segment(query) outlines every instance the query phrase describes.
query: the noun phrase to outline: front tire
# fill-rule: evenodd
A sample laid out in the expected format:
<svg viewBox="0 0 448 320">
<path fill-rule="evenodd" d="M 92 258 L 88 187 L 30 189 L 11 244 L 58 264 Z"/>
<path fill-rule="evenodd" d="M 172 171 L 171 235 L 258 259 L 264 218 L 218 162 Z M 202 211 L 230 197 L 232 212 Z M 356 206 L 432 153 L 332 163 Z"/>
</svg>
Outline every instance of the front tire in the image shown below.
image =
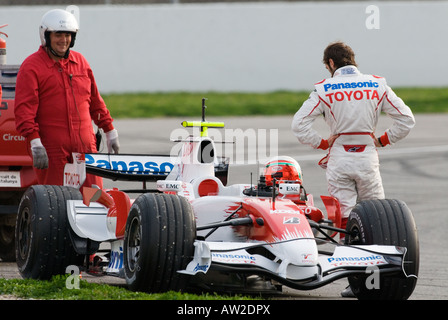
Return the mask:
<svg viewBox="0 0 448 320">
<path fill-rule="evenodd" d="M 77 254 L 71 242 L 69 235 L 69 223 L 67 215 L 67 200 L 82 200 L 81 193 L 76 189 L 62 186 L 34 185 L 27 189 L 21 200 L 17 216 L 15 234 L 16 256 L 17 265 L 22 277 L 27 278 L 46 280 L 57 274 L 64 274 L 67 266 L 72 265 L 81 265 L 85 256 Z"/>
<path fill-rule="evenodd" d="M 393 245 L 407 248 L 404 264 L 404 270 L 407 275 L 414 275 L 408 278 L 403 275 L 380 275 L 380 280 L 379 289 L 366 289 L 366 280 L 367 276 L 354 276 L 348 278 L 350 286 L 353 292 L 358 299 L 385 299 L 404 300 L 409 298 L 413 291 L 416 285 L 419 266 L 419 247 L 417 230 L 413 216 L 410 210 L 404 202 L 398 200 L 382 199 L 370 200 L 360 202 L 353 210 L 350 214 L 347 224 L 346 229 L 349 233 L 346 237 L 345 244 L 350 245 Z"/>
<path fill-rule="evenodd" d="M 194 249 L 193 245 L 196 235 L 196 226 L 193 212 L 191 206 L 185 198 L 176 195 L 147 193 L 140 196 L 136 199 L 131 208 L 127 221 L 124 242 L 124 263 L 125 277 L 129 288 L 134 291 L 157 292 L 163 292 L 172 290 L 179 291 L 184 290 L 187 285 L 188 276 L 180 274 L 176 271 L 184 269 L 193 257 Z"/>
</svg>

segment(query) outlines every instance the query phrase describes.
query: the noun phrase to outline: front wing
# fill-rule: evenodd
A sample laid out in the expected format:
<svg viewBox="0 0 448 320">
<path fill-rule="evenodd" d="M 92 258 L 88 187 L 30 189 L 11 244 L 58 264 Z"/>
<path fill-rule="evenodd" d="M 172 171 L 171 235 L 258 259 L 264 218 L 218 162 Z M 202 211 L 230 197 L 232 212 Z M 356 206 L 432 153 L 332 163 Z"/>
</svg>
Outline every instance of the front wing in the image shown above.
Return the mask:
<svg viewBox="0 0 448 320">
<path fill-rule="evenodd" d="M 266 244 L 257 243 L 211 242 L 197 240 L 195 244 L 194 258 L 185 269 L 179 272 L 184 274 L 193 275 L 200 273 L 207 273 L 209 269 L 240 273 L 264 275 L 292 288 L 302 290 L 309 290 L 321 287 L 338 279 L 359 274 L 367 275 L 378 270 L 381 274 L 388 273 L 400 273 L 407 277 L 416 276 L 406 274 L 403 267 L 406 254 L 406 248 L 393 246 L 368 245 L 352 246 L 336 246 L 332 254 L 319 254 L 318 263 L 312 266 L 306 265 L 299 266 L 292 264 L 287 260 L 282 261 L 275 259 L 270 259 L 262 255 L 249 253 L 253 248 L 280 245 L 286 241 Z M 285 240 L 288 241 L 299 241 L 304 239 Z"/>
</svg>

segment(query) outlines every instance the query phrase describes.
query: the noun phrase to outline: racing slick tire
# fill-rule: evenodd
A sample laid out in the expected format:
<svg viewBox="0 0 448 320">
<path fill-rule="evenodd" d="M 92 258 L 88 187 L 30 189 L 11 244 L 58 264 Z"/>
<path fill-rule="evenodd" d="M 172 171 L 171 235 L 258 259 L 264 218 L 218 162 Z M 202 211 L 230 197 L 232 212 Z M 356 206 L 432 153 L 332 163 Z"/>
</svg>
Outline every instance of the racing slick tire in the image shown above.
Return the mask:
<svg viewBox="0 0 448 320">
<path fill-rule="evenodd" d="M 350 245 L 393 245 L 408 248 L 404 258 L 404 274 L 399 274 L 389 275 L 380 273 L 380 280 L 378 289 L 366 287 L 366 280 L 369 275 L 356 276 L 352 276 L 348 278 L 350 286 L 355 296 L 359 299 L 373 299 L 380 300 L 384 299 L 397 300 L 404 300 L 409 298 L 415 288 L 419 267 L 419 245 L 416 225 L 412 213 L 405 203 L 399 200 L 385 199 L 377 199 L 359 202 L 349 216 L 347 223 L 346 229 L 349 233 L 346 235 L 345 244 Z"/>
<path fill-rule="evenodd" d="M 178 273 L 177 270 L 184 270 L 193 257 L 194 251 L 194 243 L 196 236 L 196 224 L 192 208 L 186 198 L 171 194 L 147 193 L 139 196 L 133 204 L 127 218 L 123 249 L 125 278 L 129 288 L 134 291 L 154 292 L 179 291 L 186 289 L 189 276 Z"/>
<path fill-rule="evenodd" d="M 67 215 L 67 200 L 82 200 L 81 193 L 77 189 L 63 186 L 35 185 L 27 189 L 20 202 L 17 216 L 15 233 L 16 249 L 16 260 L 19 271 L 24 278 L 28 278 L 46 280 L 55 275 L 61 274 L 65 274 L 67 265 L 81 265 L 85 255 L 78 255 L 74 249 L 69 236 L 69 223 Z"/>
</svg>

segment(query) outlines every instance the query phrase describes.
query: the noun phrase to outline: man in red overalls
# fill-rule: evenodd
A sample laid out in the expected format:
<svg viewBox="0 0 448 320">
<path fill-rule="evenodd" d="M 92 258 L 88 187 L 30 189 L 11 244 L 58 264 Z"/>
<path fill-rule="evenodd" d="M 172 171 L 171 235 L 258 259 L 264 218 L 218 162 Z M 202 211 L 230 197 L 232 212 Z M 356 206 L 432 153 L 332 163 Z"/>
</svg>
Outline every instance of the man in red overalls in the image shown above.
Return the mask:
<svg viewBox="0 0 448 320">
<path fill-rule="evenodd" d="M 56 9 L 48 12 L 43 16 L 40 28 L 41 45 L 38 51 L 26 58 L 19 71 L 17 78 L 15 101 L 15 115 L 17 131 L 26 138 L 30 145 L 33 158 L 33 163 L 39 184 L 56 185 L 63 185 L 64 168 L 65 164 L 73 161 L 71 152 L 88 153 L 97 153 L 96 140 L 92 121 L 106 133 L 108 152 L 119 153 L 118 133 L 112 124 L 113 120 L 99 92 L 91 69 L 85 58 L 79 52 L 69 51 L 74 44 L 78 28 L 78 24 L 75 17 L 70 13 L 64 10 Z M 96 185 L 102 188 L 102 178 L 87 174 L 84 186 Z"/>
</svg>

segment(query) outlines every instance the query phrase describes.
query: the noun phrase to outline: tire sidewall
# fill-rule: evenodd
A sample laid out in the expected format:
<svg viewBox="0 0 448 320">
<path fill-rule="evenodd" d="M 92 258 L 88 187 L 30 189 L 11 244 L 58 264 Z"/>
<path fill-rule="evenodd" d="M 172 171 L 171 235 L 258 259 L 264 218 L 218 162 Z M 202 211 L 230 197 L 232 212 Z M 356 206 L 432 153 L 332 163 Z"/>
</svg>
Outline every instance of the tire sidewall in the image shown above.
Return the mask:
<svg viewBox="0 0 448 320">
<path fill-rule="evenodd" d="M 16 243 L 16 260 L 19 272 L 25 275 L 31 273 L 32 273 L 32 266 L 36 264 L 35 261 L 35 253 L 37 252 L 31 249 L 34 245 L 35 224 L 31 222 L 36 219 L 33 207 L 37 206 L 30 198 L 28 190 L 24 195 L 20 203 L 17 218 L 15 235 Z M 25 227 L 27 234 L 28 239 L 27 242 L 27 249 L 24 256 L 21 255 L 22 247 L 19 242 L 22 238 L 20 236 L 21 231 L 24 231 Z M 30 225 L 24 226 L 23 223 L 25 222 L 22 218 L 25 213 L 25 210 L 29 216 L 26 222 Z M 32 253 L 34 253 L 32 257 L 31 256 Z"/>
<path fill-rule="evenodd" d="M 368 227 L 368 223 L 365 218 L 364 216 L 357 212 L 355 207 L 355 210 L 351 212 L 346 226 L 347 230 L 352 230 L 355 226 L 359 232 L 358 237 L 359 235 L 359 242 L 361 242 L 357 244 L 374 244 L 373 237 L 373 232 L 366 232 Z M 346 244 L 348 244 L 349 239 L 350 238 L 346 237 Z"/>
<path fill-rule="evenodd" d="M 359 203 L 350 214 L 346 228 L 347 231 L 358 230 L 358 236 L 354 237 L 347 235 L 345 241 L 345 245 L 391 245 L 405 247 L 407 248 L 407 252 L 403 259 L 407 260 L 404 264 L 404 268 L 408 268 L 410 274 L 417 276 L 418 272 L 419 256 L 419 248 L 417 232 L 414 220 L 411 212 L 404 202 L 398 200 L 382 199 L 370 200 Z M 361 299 L 407 299 L 413 292 L 416 282 L 416 277 L 407 278 L 403 275 L 397 275 L 393 276 L 385 275 L 380 275 L 380 290 L 367 289 L 365 285 L 365 281 L 368 275 L 363 276 L 354 276 L 348 278 L 351 287 L 355 295 Z"/>
<path fill-rule="evenodd" d="M 126 224 L 123 253 L 125 278 L 129 288 L 134 291 L 163 292 L 171 290 L 182 291 L 187 285 L 186 275 L 179 274 L 177 271 L 184 269 L 193 256 L 194 249 L 193 244 L 196 237 L 195 221 L 191 206 L 184 197 L 168 194 L 148 193 L 140 196 L 135 200 L 130 210 Z M 138 224 L 139 232 L 139 255 L 134 264 L 134 268 L 130 267 L 132 250 L 129 245 L 133 240 L 135 224 Z"/>
<path fill-rule="evenodd" d="M 16 223 L 15 237 L 16 247 L 16 260 L 19 271 L 24 278 L 43 279 L 50 279 L 53 275 L 64 274 L 67 266 L 69 265 L 82 263 L 84 256 L 77 254 L 72 244 L 69 235 L 70 229 L 67 213 L 67 200 L 79 200 L 83 198 L 78 190 L 73 188 L 61 186 L 35 185 L 27 189 L 22 198 L 19 207 Z M 23 257 L 20 251 L 22 250 L 20 233 L 24 226 L 22 218 L 25 212 L 29 215 L 28 219 L 27 235 L 29 239 L 26 253 Z"/>
<path fill-rule="evenodd" d="M 128 248 L 129 248 L 128 241 L 130 240 L 131 232 L 133 232 L 130 227 L 135 227 L 134 223 L 138 223 L 137 228 L 139 228 L 140 236 L 142 232 L 141 230 L 142 226 L 142 216 L 141 211 L 138 205 L 133 205 L 128 216 L 126 225 L 125 229 L 124 244 L 123 252 L 124 266 L 125 277 L 127 282 L 130 289 L 135 291 L 139 289 L 133 284 L 138 283 L 140 274 L 141 266 L 140 268 L 141 259 L 138 259 L 135 263 L 133 270 L 130 269 L 128 262 L 129 257 L 129 253 Z"/>
</svg>

